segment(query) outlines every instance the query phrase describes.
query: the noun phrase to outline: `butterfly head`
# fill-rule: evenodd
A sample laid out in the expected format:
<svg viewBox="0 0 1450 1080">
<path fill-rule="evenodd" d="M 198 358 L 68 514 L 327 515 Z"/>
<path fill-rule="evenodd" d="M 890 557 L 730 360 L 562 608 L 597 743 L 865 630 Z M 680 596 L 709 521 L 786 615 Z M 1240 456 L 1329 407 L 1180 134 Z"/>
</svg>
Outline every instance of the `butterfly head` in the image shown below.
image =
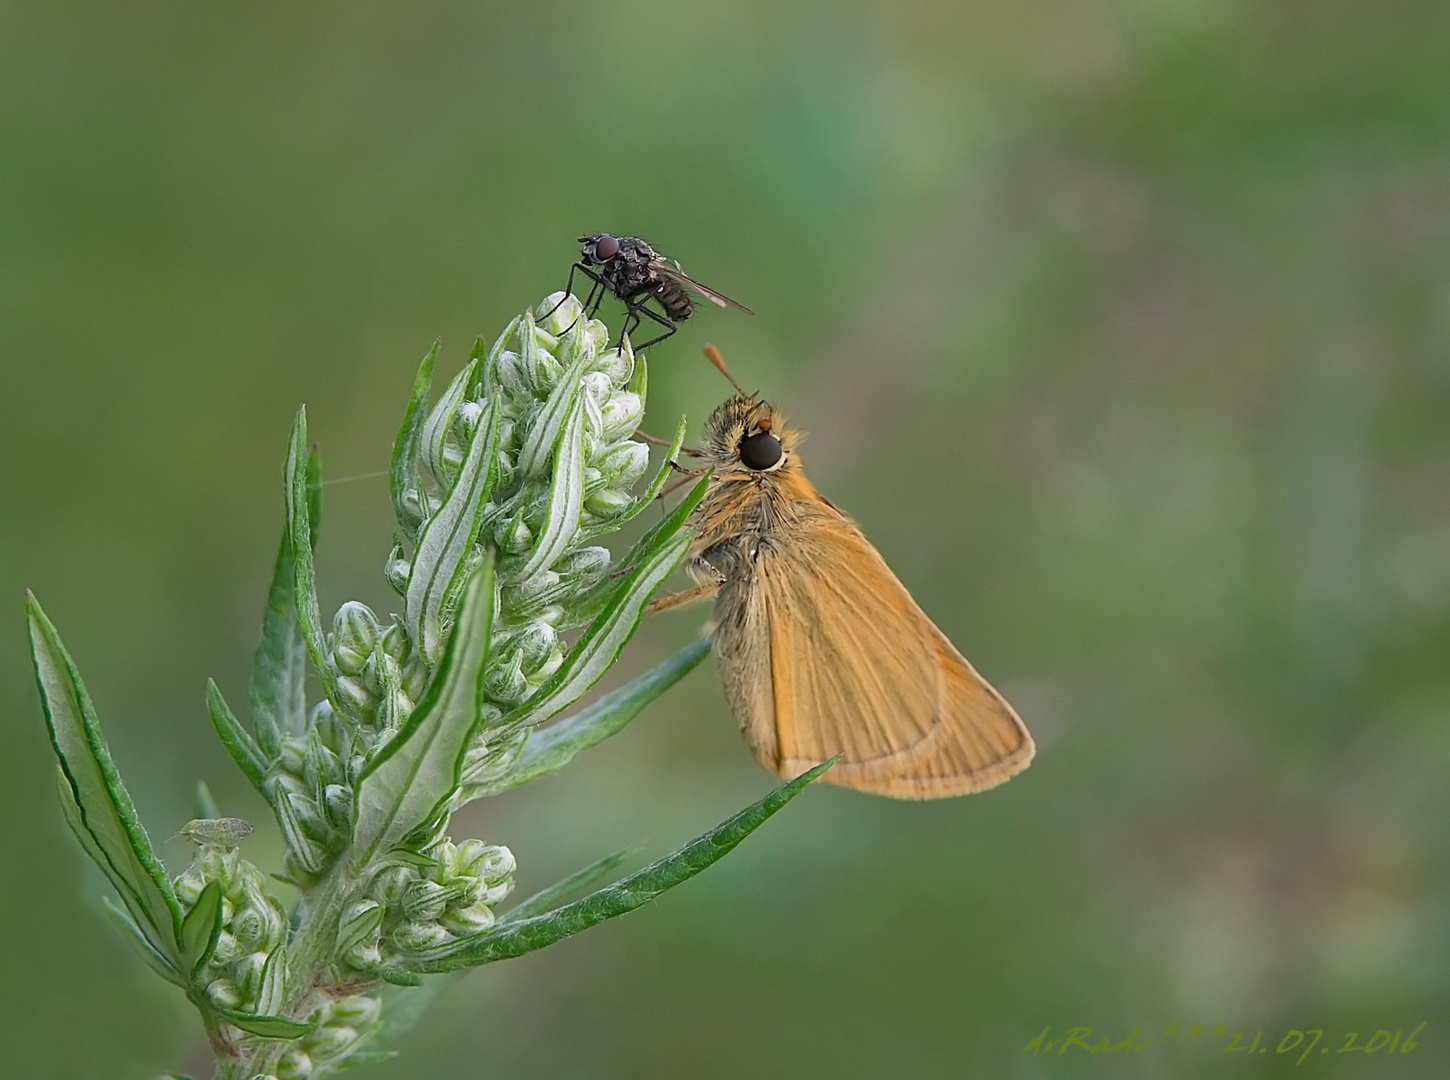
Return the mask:
<svg viewBox="0 0 1450 1080">
<path fill-rule="evenodd" d="M 770 404 L 753 395 L 737 394 L 718 407 L 706 423 L 701 449 L 704 460 L 719 474 L 729 473 L 762 476 L 794 469 L 795 452 L 803 433 L 786 427 L 784 416 Z"/>
</svg>

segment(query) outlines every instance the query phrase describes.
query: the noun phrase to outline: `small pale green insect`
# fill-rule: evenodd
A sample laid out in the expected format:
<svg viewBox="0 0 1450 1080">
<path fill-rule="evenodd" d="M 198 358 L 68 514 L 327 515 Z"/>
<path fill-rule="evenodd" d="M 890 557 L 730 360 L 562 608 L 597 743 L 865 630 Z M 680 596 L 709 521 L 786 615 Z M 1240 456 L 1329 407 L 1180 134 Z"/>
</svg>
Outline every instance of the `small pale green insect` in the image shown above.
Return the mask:
<svg viewBox="0 0 1450 1080">
<path fill-rule="evenodd" d="M 254 831 L 252 825 L 246 820 L 233 817 L 193 819 L 181 828 L 180 833 L 199 846 L 219 846 L 230 850 L 235 848 Z"/>
</svg>

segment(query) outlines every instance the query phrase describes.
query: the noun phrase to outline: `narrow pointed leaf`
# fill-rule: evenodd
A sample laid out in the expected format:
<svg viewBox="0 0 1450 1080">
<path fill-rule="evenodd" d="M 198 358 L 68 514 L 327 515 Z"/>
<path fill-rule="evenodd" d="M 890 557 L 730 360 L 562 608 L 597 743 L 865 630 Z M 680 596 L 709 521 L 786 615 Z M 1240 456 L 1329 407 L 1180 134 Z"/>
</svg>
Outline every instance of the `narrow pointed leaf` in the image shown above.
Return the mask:
<svg viewBox="0 0 1450 1080">
<path fill-rule="evenodd" d="M 473 567 L 474 546 L 494 476 L 500 412 L 498 401 L 490 401 L 472 439 L 469 450 L 448 497 L 424 527 L 418 541 L 405 599 L 408 623 L 423 659 L 435 667 L 442 656 L 446 631 L 446 619 L 464 581 Z"/>
<path fill-rule="evenodd" d="M 327 655 L 316 591 L 311 518 L 313 495 L 309 488 L 306 414 L 304 406 L 297 413 L 291 432 L 288 454 L 284 472 L 290 561 L 292 565 L 294 609 L 302 640 L 327 697 L 337 703 L 336 674 Z"/>
<path fill-rule="evenodd" d="M 582 397 L 576 397 L 573 406 L 561 428 L 554 455 L 554 468 L 544 525 L 523 567 L 516 572 L 517 580 L 526 580 L 547 567 L 559 557 L 576 533 L 583 502 L 584 473 L 584 410 Z"/>
<path fill-rule="evenodd" d="M 634 633 L 651 596 L 670 575 L 688 549 L 693 534 L 680 532 L 690 511 L 703 495 L 707 481 L 703 481 L 661 522 L 646 534 L 631 552 L 625 565 L 632 567 L 557 670 L 532 696 L 502 721 L 503 725 L 530 726 L 546 722 L 579 700 L 608 670 Z"/>
<path fill-rule="evenodd" d="M 513 907 L 499 920 L 499 924 L 518 921 L 536 916 L 560 904 L 571 895 L 591 886 L 608 875 L 639 849 L 637 845 L 622 850 L 605 857 L 531 896 Z"/>
<path fill-rule="evenodd" d="M 142 931 L 124 908 L 109 897 L 102 897 L 102 903 L 108 915 L 152 970 L 168 981 L 182 988 L 187 987 L 189 980 L 177 971 L 168 959 L 155 950 Z"/>
<path fill-rule="evenodd" d="M 414 537 L 422 520 L 417 506 L 409 506 L 408 494 L 418 487 L 417 465 L 422 445 L 423 427 L 427 417 L 427 404 L 431 389 L 434 365 L 440 344 L 435 342 L 423 359 L 416 374 L 410 398 L 394 442 L 389 473 L 390 495 L 398 522 Z"/>
<path fill-rule="evenodd" d="M 582 335 L 570 335 L 566 342 L 568 353 L 560 358 L 567 366 L 546 401 L 518 456 L 518 468 L 525 476 L 540 476 L 546 471 L 550 451 L 556 446 L 567 419 L 575 408 L 580 389 L 579 384 L 589 358 L 583 346 Z M 539 362 L 535 355 L 538 350 L 532 317 L 527 314 L 521 318 L 518 334 L 521 354 L 527 367 L 532 367 Z"/>
<path fill-rule="evenodd" d="M 364 767 L 356 788 L 354 864 L 362 867 L 376 854 L 389 849 L 415 828 L 433 819 L 456 793 L 464 754 L 480 719 L 481 686 L 491 637 L 496 588 L 492 561 L 489 557 L 469 580 L 441 662 L 425 694 L 407 721 Z"/>
<path fill-rule="evenodd" d="M 75 665 L 35 598 L 27 593 L 27 607 L 33 662 L 53 747 L 56 752 L 72 804 L 64 808 L 74 828 L 90 840 L 82 844 L 105 873 L 131 915 L 158 953 L 169 958 L 176 957 L 182 913 L 162 864 L 156 856 L 113 761 L 88 696 Z"/>
<path fill-rule="evenodd" d="M 440 972 L 516 957 L 538 949 L 636 909 L 697 874 L 725 855 L 834 763 L 834 759 L 803 773 L 700 837 L 662 859 L 621 880 L 582 899 L 544 914 L 514 922 L 508 922 L 449 954 L 412 965 L 414 969 L 426 973 Z"/>
<path fill-rule="evenodd" d="M 214 681 L 208 679 L 207 696 L 207 707 L 209 716 L 219 738 L 241 771 L 258 791 L 266 795 L 265 781 L 269 765 L 261 750 L 233 714 Z"/>
<path fill-rule="evenodd" d="M 257 1001 L 257 1013 L 265 1015 L 274 1014 L 283 1007 L 285 996 L 285 982 L 286 952 L 285 947 L 279 946 L 269 953 L 263 969 Z"/>
<path fill-rule="evenodd" d="M 444 456 L 447 435 L 452 425 L 454 416 L 476 374 L 478 363 L 472 359 L 450 383 L 436 404 L 423 421 L 419 437 L 421 459 L 437 483 L 442 487 L 449 486 L 450 470 Z"/>
<path fill-rule="evenodd" d="M 223 817 L 218 806 L 208 786 L 204 780 L 198 780 L 194 796 L 194 808 L 199 819 L 215 819 Z"/>
<path fill-rule="evenodd" d="M 301 735 L 306 725 L 305 679 L 306 671 L 306 649 L 299 624 L 295 600 L 295 578 L 291 556 L 292 536 L 290 520 L 284 527 L 269 589 L 260 638 L 254 654 L 250 698 L 251 717 L 257 743 L 265 760 L 270 761 L 278 754 L 281 735 Z M 308 520 L 309 548 L 315 550 L 321 519 L 321 493 L 320 460 L 314 447 L 309 453 L 307 463 Z"/>
<path fill-rule="evenodd" d="M 314 1025 L 289 1019 L 281 1016 L 242 1012 L 222 1009 L 218 1011 L 229 1023 L 250 1034 L 268 1039 L 281 1040 L 291 1040 L 300 1038 L 312 1031 Z"/>
<path fill-rule="evenodd" d="M 222 927 L 222 887 L 218 881 L 210 881 L 203 889 L 191 911 L 187 913 L 182 924 L 181 937 L 183 969 L 191 979 L 196 978 L 213 953 Z"/>
<path fill-rule="evenodd" d="M 578 754 L 621 730 L 644 708 L 696 667 L 710 652 L 710 640 L 701 637 L 662 662 L 578 713 L 530 732 L 522 750 L 507 774 L 485 787 L 469 789 L 470 798 L 491 795 L 558 771 Z"/>
</svg>

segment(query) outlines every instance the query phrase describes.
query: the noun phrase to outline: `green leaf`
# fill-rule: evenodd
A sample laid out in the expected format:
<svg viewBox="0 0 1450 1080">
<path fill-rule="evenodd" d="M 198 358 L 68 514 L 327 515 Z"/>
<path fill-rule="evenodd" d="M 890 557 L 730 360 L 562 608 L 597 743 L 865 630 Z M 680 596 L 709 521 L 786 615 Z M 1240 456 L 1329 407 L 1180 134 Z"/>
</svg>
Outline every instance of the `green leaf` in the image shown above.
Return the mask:
<svg viewBox="0 0 1450 1080">
<path fill-rule="evenodd" d="M 492 629 L 496 590 L 492 557 L 488 557 L 468 582 L 443 658 L 423 697 L 406 722 L 364 767 L 356 787 L 354 850 L 355 866 L 362 867 L 377 853 L 386 851 L 417 827 L 435 818 L 456 792 L 464 754 L 479 722 L 482 684 Z"/>
<path fill-rule="evenodd" d="M 383 967 L 376 970 L 377 977 L 392 985 L 402 987 L 418 987 L 423 985 L 423 979 L 417 974 L 395 967 Z"/>
<path fill-rule="evenodd" d="M 211 881 L 206 884 L 191 911 L 187 913 L 182 924 L 180 935 L 183 969 L 194 980 L 214 952 L 223 923 L 223 894 L 221 884 L 217 881 Z"/>
<path fill-rule="evenodd" d="M 316 592 L 311 517 L 313 494 L 309 487 L 309 463 L 306 414 L 304 407 L 299 409 L 291 431 L 288 454 L 284 468 L 289 552 L 292 569 L 294 611 L 304 644 L 326 695 L 331 702 L 337 703 L 336 674 L 327 655 Z"/>
<path fill-rule="evenodd" d="M 266 797 L 266 778 L 269 766 L 260 749 L 232 712 L 214 681 L 208 679 L 207 692 L 207 710 L 217 735 L 239 768 L 256 789 Z"/>
<path fill-rule="evenodd" d="M 260 639 L 254 654 L 250 696 L 251 719 L 264 760 L 272 761 L 279 751 L 281 735 L 301 735 L 306 729 L 306 702 L 305 695 L 306 653 L 295 603 L 295 578 L 291 554 L 292 536 L 290 519 L 284 526 L 269 590 Z M 309 548 L 315 550 L 321 518 L 320 460 L 314 447 L 307 458 L 308 524 Z"/>
<path fill-rule="evenodd" d="M 243 1031 L 266 1039 L 289 1040 L 300 1038 L 313 1030 L 314 1025 L 279 1016 L 222 1009 L 218 1012 L 230 1023 Z"/>
<path fill-rule="evenodd" d="M 454 416 L 477 372 L 478 364 L 474 358 L 465 367 L 451 382 L 423 422 L 420 434 L 420 456 L 439 487 L 450 487 L 451 469 L 445 458 L 446 441 Z"/>
<path fill-rule="evenodd" d="M 470 798 L 492 795 L 558 771 L 578 754 L 621 730 L 645 707 L 695 668 L 710 653 L 710 640 L 702 638 L 689 644 L 661 663 L 574 715 L 531 731 L 518 757 L 503 776 L 489 784 L 467 790 Z"/>
<path fill-rule="evenodd" d="M 216 802 L 208 786 L 204 780 L 198 780 L 194 795 L 194 806 L 198 819 L 214 819 L 222 817 Z"/>
<path fill-rule="evenodd" d="M 419 507 L 409 506 L 408 493 L 416 491 L 418 483 L 417 464 L 422 445 L 423 429 L 427 416 L 427 404 L 431 389 L 433 371 L 440 344 L 435 341 L 419 366 L 402 422 L 395 438 L 389 470 L 389 487 L 396 518 L 412 539 L 423 521 Z"/>
<path fill-rule="evenodd" d="M 444 503 L 423 527 L 415 552 L 405 600 L 408 622 L 421 657 L 431 666 L 436 666 L 442 654 L 446 635 L 446 619 L 473 564 L 474 546 L 494 476 L 499 424 L 500 407 L 496 398 L 485 409 L 455 482 Z"/>
<path fill-rule="evenodd" d="M 515 922 L 541 914 L 573 894 L 590 886 L 608 875 L 639 849 L 640 845 L 636 845 L 605 857 L 531 896 L 516 905 L 499 920 L 499 924 Z"/>
<path fill-rule="evenodd" d="M 70 797 L 62 803 L 68 820 L 87 852 L 101 868 L 153 948 L 168 960 L 177 958 L 181 910 L 161 862 L 157 858 L 112 759 L 84 685 L 74 663 L 33 595 L 27 593 L 27 612 L 34 667 L 51 738 Z"/>
<path fill-rule="evenodd" d="M 545 722 L 579 700 L 608 670 L 635 632 L 650 597 L 670 575 L 691 544 L 692 534 L 680 532 L 689 513 L 703 496 L 707 481 L 703 479 L 681 503 L 639 541 L 624 564 L 632 567 L 552 677 L 501 722 L 501 726 L 531 726 Z"/>
<path fill-rule="evenodd" d="M 393 1050 L 373 1050 L 371 1051 L 357 1051 L 351 1054 L 339 1065 L 334 1067 L 341 1070 L 374 1064 L 380 1064 L 399 1056 L 399 1051 Z"/>
<path fill-rule="evenodd" d="M 610 886 L 546 914 L 504 923 L 449 953 L 410 966 L 423 973 L 443 972 L 524 955 L 638 908 L 704 870 L 726 854 L 835 762 L 834 758 L 802 774 L 677 851 Z"/>
<path fill-rule="evenodd" d="M 564 550 L 575 536 L 583 503 L 584 475 L 584 405 L 582 396 L 576 396 L 573 405 L 560 429 L 554 449 L 554 467 L 543 527 L 523 566 L 513 573 L 512 580 L 527 580 L 539 571 L 548 567 Z"/>
<path fill-rule="evenodd" d="M 276 1013 L 283 1006 L 285 994 L 286 948 L 280 945 L 269 953 L 263 968 L 257 1000 L 257 1013 L 265 1015 Z"/>
<path fill-rule="evenodd" d="M 583 334 L 571 334 L 564 341 L 570 355 L 559 358 L 565 365 L 565 369 L 542 408 L 517 458 L 518 471 L 525 476 L 541 476 L 546 469 L 550 452 L 557 445 L 566 420 L 573 410 L 580 391 L 580 383 L 589 359 L 588 351 L 583 348 Z M 532 314 L 526 313 L 520 319 L 518 338 L 523 366 L 528 370 L 535 370 L 541 363 L 537 356 L 539 350 Z"/>
<path fill-rule="evenodd" d="M 186 988 L 189 980 L 177 971 L 170 961 L 153 947 L 144 933 L 123 907 L 108 897 L 102 896 L 102 902 L 107 914 L 137 950 L 149 967 L 163 978 L 179 987 Z"/>
</svg>

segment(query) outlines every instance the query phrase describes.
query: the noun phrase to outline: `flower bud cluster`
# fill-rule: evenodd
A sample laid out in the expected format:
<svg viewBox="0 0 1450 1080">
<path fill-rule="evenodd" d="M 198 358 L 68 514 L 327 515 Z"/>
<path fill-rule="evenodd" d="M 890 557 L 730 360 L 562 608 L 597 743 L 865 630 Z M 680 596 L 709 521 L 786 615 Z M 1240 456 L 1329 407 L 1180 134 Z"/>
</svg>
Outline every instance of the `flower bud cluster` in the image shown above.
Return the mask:
<svg viewBox="0 0 1450 1080">
<path fill-rule="evenodd" d="M 490 352 L 480 377 L 441 398 L 427 424 L 441 433 L 436 452 L 423 454 L 421 462 L 446 496 L 490 401 L 500 408 L 494 482 L 484 507 L 476 544 L 497 551 L 500 592 L 484 694 L 499 716 L 519 705 L 560 667 L 567 651 L 562 632 L 581 624 L 577 603 L 612 572 L 611 552 L 588 541 L 616 527 L 638 504 L 631 490 L 649 466 L 649 447 L 632 439 L 644 412 L 644 375 L 628 345 L 609 350 L 604 323 L 584 318 L 579 300 L 556 293 L 509 325 Z M 396 546 L 387 564 L 387 578 L 404 594 L 412 565 Z M 420 490 L 412 495 L 420 520 L 435 512 L 443 498 Z M 577 410 L 581 436 L 575 445 L 565 435 Z M 567 499 L 560 488 L 577 483 L 577 499 Z M 560 473 L 569 474 L 577 453 L 577 480 L 561 480 Z M 558 519 L 561 499 L 572 509 L 566 520 Z"/>
<path fill-rule="evenodd" d="M 424 851 L 422 858 L 385 862 L 345 908 L 339 920 L 337 952 L 349 967 L 366 973 L 388 968 L 406 968 L 411 961 L 444 952 L 460 941 L 485 931 L 494 923 L 493 907 L 512 891 L 515 861 L 509 849 L 469 838 L 456 845 L 445 839 Z"/>
<path fill-rule="evenodd" d="M 311 1032 L 291 1044 L 278 1063 L 275 1074 L 268 1080 L 304 1080 L 329 1074 L 346 1066 L 347 1060 L 377 1028 L 381 1012 L 381 1003 L 373 997 L 355 995 L 327 1001 L 318 1007 L 307 1019 L 315 1025 Z"/>
<path fill-rule="evenodd" d="M 264 891 L 264 876 L 254 865 L 242 858 L 222 829 L 209 835 L 198 829 L 189 834 L 198 841 L 192 864 L 172 882 L 176 895 L 187 912 L 193 907 L 209 882 L 218 882 L 222 890 L 222 928 L 214 951 L 199 978 L 212 1005 L 230 1010 L 255 1011 L 261 987 L 263 972 L 270 954 L 285 943 L 288 923 L 282 905 Z"/>
<path fill-rule="evenodd" d="M 353 780 L 361 763 L 360 748 L 354 736 L 355 726 L 340 721 L 329 703 L 323 700 L 312 711 L 305 736 L 282 736 L 278 754 L 268 781 L 269 796 L 287 842 L 284 858 L 289 876 L 302 883 L 319 874 L 333 857 L 343 851 L 350 840 L 353 808 Z"/>
<path fill-rule="evenodd" d="M 364 604 L 354 601 L 344 604 L 336 614 L 328 641 L 329 657 L 336 672 L 338 706 L 345 716 L 361 729 L 365 743 L 371 744 L 377 737 L 388 732 L 409 715 L 428 684 L 429 669 L 413 649 L 403 622 L 395 617 L 385 630 L 376 615 Z"/>
</svg>

